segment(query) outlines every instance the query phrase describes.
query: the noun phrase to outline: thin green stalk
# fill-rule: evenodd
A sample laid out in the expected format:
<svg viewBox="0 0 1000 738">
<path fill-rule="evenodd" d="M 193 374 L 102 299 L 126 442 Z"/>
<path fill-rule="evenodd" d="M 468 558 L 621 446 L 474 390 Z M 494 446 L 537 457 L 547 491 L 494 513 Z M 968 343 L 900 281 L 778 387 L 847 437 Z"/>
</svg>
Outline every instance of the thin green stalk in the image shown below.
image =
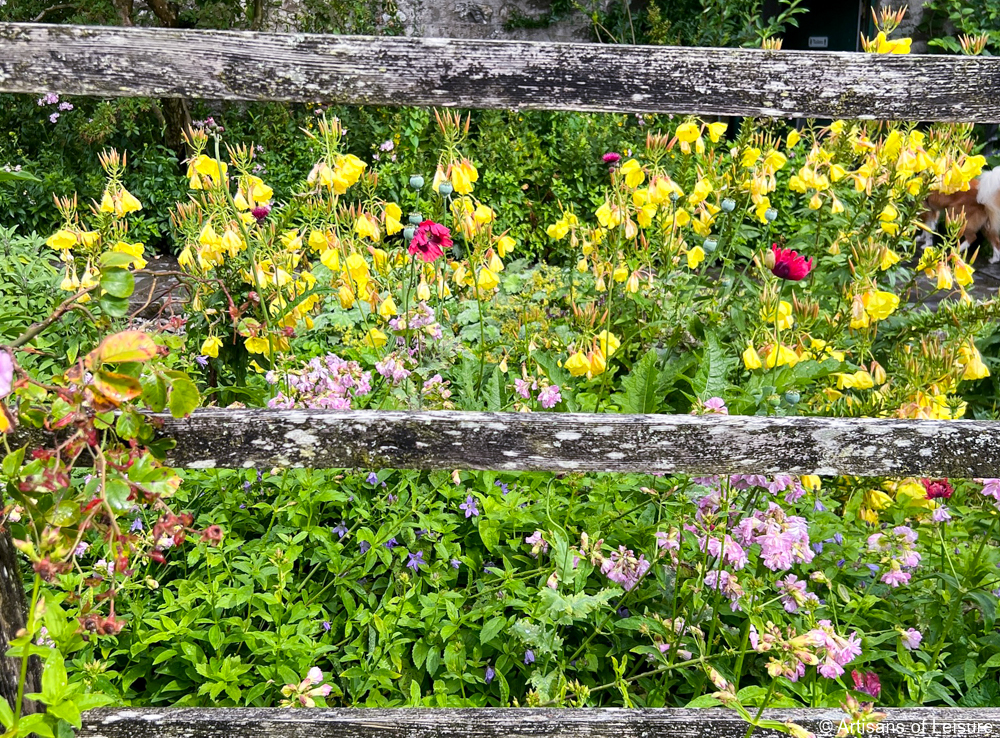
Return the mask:
<svg viewBox="0 0 1000 738">
<path fill-rule="evenodd" d="M 28 614 L 27 629 L 29 636 L 29 642 L 24 645 L 22 653 L 19 675 L 18 687 L 13 721 L 11 731 L 16 734 L 21 716 L 27 675 L 28 660 L 30 655 L 30 637 L 34 632 L 33 626 L 35 618 L 35 614 L 39 596 L 41 577 L 37 573 L 34 579 L 31 603 Z"/>
</svg>

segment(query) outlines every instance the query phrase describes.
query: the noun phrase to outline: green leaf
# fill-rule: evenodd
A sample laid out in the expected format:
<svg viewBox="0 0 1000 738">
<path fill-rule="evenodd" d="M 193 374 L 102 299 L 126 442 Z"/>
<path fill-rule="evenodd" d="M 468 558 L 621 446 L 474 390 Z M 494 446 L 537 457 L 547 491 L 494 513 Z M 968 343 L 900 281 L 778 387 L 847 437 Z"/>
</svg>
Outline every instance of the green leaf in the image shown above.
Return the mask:
<svg viewBox="0 0 1000 738">
<path fill-rule="evenodd" d="M 659 386 L 660 375 L 657 369 L 658 355 L 655 349 L 650 349 L 640 360 L 633 365 L 629 374 L 621 380 L 625 391 L 622 400 L 622 409 L 625 413 L 636 414 L 646 414 L 655 413 L 659 407 L 661 394 Z"/>
<path fill-rule="evenodd" d="M 125 512 L 132 506 L 129 497 L 131 493 L 131 489 L 129 485 L 120 479 L 112 478 L 107 481 L 105 497 L 113 509 L 119 512 Z"/>
<path fill-rule="evenodd" d="M 715 707 L 722 704 L 719 700 L 709 695 L 700 695 L 700 696 L 688 702 L 685 706 L 687 708 L 704 708 Z"/>
<path fill-rule="evenodd" d="M 28 172 L 22 171 L 8 171 L 0 169 L 0 182 L 7 181 L 25 181 L 40 182 L 43 181 Z"/>
<path fill-rule="evenodd" d="M 702 400 L 717 396 L 721 396 L 728 385 L 727 378 L 729 372 L 736 362 L 735 357 L 730 356 L 715 333 L 706 333 L 702 358 L 699 369 L 694 378 L 692 385 L 697 397 Z"/>
<path fill-rule="evenodd" d="M 101 255 L 98 262 L 102 268 L 114 268 L 123 269 L 129 267 L 133 262 L 135 257 L 125 253 L 120 252 L 108 251 Z"/>
<path fill-rule="evenodd" d="M 9 729 L 13 722 L 13 713 L 9 704 L 5 698 L 0 697 L 0 723 L 5 729 Z"/>
<path fill-rule="evenodd" d="M 485 623 L 480 633 L 480 643 L 484 645 L 492 641 L 500 632 L 506 624 L 506 618 L 502 617 L 495 617 Z"/>
<path fill-rule="evenodd" d="M 108 315 L 112 317 L 123 317 L 127 315 L 129 310 L 129 303 L 128 299 L 116 297 L 110 294 L 104 294 L 99 299 L 99 304 L 102 310 Z"/>
<path fill-rule="evenodd" d="M 68 700 L 47 707 L 47 712 L 52 715 L 69 723 L 78 729 L 81 728 L 81 714 L 79 709 L 73 700 Z"/>
<path fill-rule="evenodd" d="M 22 447 L 6 455 L 3 460 L 2 465 L 0 465 L 0 470 L 6 478 L 13 479 L 18 477 L 24 458 L 26 447 Z"/>
<path fill-rule="evenodd" d="M 52 652 L 45 662 L 43 670 L 41 683 L 42 689 L 42 700 L 48 705 L 54 705 L 62 701 L 68 685 L 68 677 L 63 658 L 58 652 Z"/>
<path fill-rule="evenodd" d="M 106 268 L 101 275 L 100 285 L 103 290 L 114 297 L 121 298 L 127 298 L 131 296 L 134 290 L 134 277 L 132 273 L 123 268 Z"/>
<path fill-rule="evenodd" d="M 201 399 L 197 387 L 187 376 L 180 372 L 169 372 L 168 407 L 173 417 L 178 418 L 185 417 L 195 410 L 200 404 Z"/>
<path fill-rule="evenodd" d="M 410 707 L 418 707 L 421 703 L 421 692 L 420 685 L 414 678 L 411 682 L 409 691 L 410 693 Z"/>
</svg>

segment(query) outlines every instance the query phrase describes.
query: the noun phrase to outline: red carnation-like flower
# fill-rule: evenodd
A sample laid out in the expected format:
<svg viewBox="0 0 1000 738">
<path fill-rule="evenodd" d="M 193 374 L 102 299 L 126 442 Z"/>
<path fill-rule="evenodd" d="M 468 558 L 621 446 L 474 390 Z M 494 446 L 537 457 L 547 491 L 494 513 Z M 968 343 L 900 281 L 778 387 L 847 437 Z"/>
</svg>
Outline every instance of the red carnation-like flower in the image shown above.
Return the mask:
<svg viewBox="0 0 1000 738">
<path fill-rule="evenodd" d="M 869 695 L 876 699 L 880 696 L 881 687 L 879 678 L 875 672 L 865 672 L 861 673 L 857 670 L 852 670 L 851 674 L 855 685 L 855 690 Z"/>
<path fill-rule="evenodd" d="M 418 227 L 409 247 L 409 253 L 428 263 L 432 262 L 443 255 L 445 250 L 451 248 L 453 243 L 451 238 L 449 229 L 445 226 L 429 220 L 425 220 Z"/>
<path fill-rule="evenodd" d="M 779 278 L 794 281 L 799 281 L 806 277 L 812 269 L 813 263 L 812 257 L 807 260 L 794 250 L 778 248 L 776 244 L 772 244 L 773 265 L 770 266 L 772 273 Z"/>
<path fill-rule="evenodd" d="M 924 477 L 921 481 L 926 491 L 926 495 L 927 499 L 936 499 L 940 498 L 947 499 L 951 497 L 954 491 L 947 479 L 933 480 Z"/>
<path fill-rule="evenodd" d="M 609 152 L 604 154 L 602 158 L 604 163 L 611 165 L 618 163 L 621 159 L 621 155 L 615 152 Z"/>
</svg>

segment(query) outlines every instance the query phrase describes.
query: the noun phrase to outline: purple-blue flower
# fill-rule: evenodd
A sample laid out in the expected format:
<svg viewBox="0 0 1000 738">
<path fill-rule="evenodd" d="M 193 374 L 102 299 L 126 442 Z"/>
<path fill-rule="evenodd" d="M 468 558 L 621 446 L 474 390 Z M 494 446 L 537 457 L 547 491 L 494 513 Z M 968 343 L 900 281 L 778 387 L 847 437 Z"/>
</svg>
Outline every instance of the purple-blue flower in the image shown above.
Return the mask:
<svg viewBox="0 0 1000 738">
<path fill-rule="evenodd" d="M 371 546 L 369 542 L 362 540 L 359 544 L 360 553 L 363 554 L 367 553 Z"/>
<path fill-rule="evenodd" d="M 490 684 L 495 676 L 495 671 L 492 666 L 488 664 L 485 669 L 484 680 L 486 684 Z"/>
<path fill-rule="evenodd" d="M 503 495 L 507 495 L 509 492 L 508 484 L 504 483 L 499 480 L 495 481 L 495 486 L 499 486 Z"/>
<path fill-rule="evenodd" d="M 143 523 L 141 518 L 136 518 L 132 523 L 130 527 L 130 532 L 139 532 L 143 530 Z"/>
<path fill-rule="evenodd" d="M 339 539 L 341 539 L 348 533 L 348 529 L 343 521 L 336 526 L 332 528 L 332 532 L 338 534 Z"/>
<path fill-rule="evenodd" d="M 328 632 L 330 631 L 332 627 L 329 621 L 324 620 L 322 623 L 323 630 Z"/>
<path fill-rule="evenodd" d="M 398 545 L 399 545 L 395 537 L 392 537 L 387 541 L 383 544 L 385 548 L 392 549 Z"/>
<path fill-rule="evenodd" d="M 378 478 L 376 472 L 370 472 L 366 480 L 368 484 L 375 485 L 378 483 Z"/>
<path fill-rule="evenodd" d="M 535 656 L 532 650 L 529 649 L 525 651 L 524 658 L 524 662 L 526 666 L 535 662 Z"/>
<path fill-rule="evenodd" d="M 408 553 L 409 559 L 406 566 L 416 572 L 422 566 L 426 563 L 423 557 L 424 555 L 422 551 Z"/>
<path fill-rule="evenodd" d="M 461 564 L 460 560 L 456 558 L 452 558 L 450 562 L 451 566 L 455 569 L 459 569 Z"/>
<path fill-rule="evenodd" d="M 202 367 L 206 367 L 209 362 L 208 356 L 204 355 L 200 355 L 195 357 L 196 363 Z"/>
<path fill-rule="evenodd" d="M 476 505 L 476 500 L 473 496 L 468 495 L 465 502 L 458 507 L 465 512 L 465 516 L 466 518 L 478 516 L 479 512 Z"/>
</svg>

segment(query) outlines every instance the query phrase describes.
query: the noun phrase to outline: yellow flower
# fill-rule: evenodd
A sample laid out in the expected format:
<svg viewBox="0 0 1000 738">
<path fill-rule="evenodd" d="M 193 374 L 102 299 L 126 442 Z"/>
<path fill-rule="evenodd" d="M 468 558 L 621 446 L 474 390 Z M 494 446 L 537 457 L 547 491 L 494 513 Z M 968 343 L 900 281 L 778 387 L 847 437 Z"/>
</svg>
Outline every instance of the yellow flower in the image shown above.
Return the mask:
<svg viewBox="0 0 1000 738">
<path fill-rule="evenodd" d="M 430 289 L 427 283 L 422 279 L 417 288 L 417 295 L 418 299 L 422 301 L 426 301 L 430 299 L 431 295 Z"/>
<path fill-rule="evenodd" d="M 762 363 L 759 355 L 753 345 L 748 345 L 742 354 L 742 359 L 747 370 L 754 370 L 762 367 Z"/>
<path fill-rule="evenodd" d="M 223 344 L 222 340 L 216 336 L 209 336 L 203 343 L 200 350 L 202 355 L 211 356 L 209 357 L 218 358 L 219 350 Z"/>
<path fill-rule="evenodd" d="M 708 132 L 711 143 L 717 143 L 726 132 L 728 129 L 728 124 L 723 122 L 716 122 L 708 125 Z"/>
<path fill-rule="evenodd" d="M 679 141 L 690 144 L 696 140 L 700 135 L 700 128 L 694 123 L 690 121 L 680 124 L 675 132 Z"/>
<path fill-rule="evenodd" d="M 701 246 L 696 246 L 688 250 L 687 255 L 687 264 L 688 268 L 693 270 L 697 268 L 705 258 L 705 252 Z"/>
<path fill-rule="evenodd" d="M 363 213 L 357 217 L 355 224 L 355 232 L 360 238 L 368 237 L 373 241 L 378 242 L 381 235 L 377 224 L 374 219 Z"/>
<path fill-rule="evenodd" d="M 627 266 L 623 264 L 621 264 L 614 269 L 612 276 L 615 282 L 621 283 L 626 281 L 629 276 L 629 270 Z"/>
<path fill-rule="evenodd" d="M 798 144 L 801 139 L 801 135 L 797 130 L 793 129 L 788 133 L 786 141 L 786 145 L 788 149 L 794 148 Z"/>
<path fill-rule="evenodd" d="M 585 354 L 581 351 L 577 351 L 576 353 L 569 357 L 565 363 L 565 368 L 569 371 L 572 376 L 576 377 L 581 376 L 590 372 L 590 363 Z"/>
<path fill-rule="evenodd" d="M 198 156 L 189 163 L 187 173 L 189 180 L 190 187 L 193 189 L 202 189 L 204 185 L 202 177 L 207 177 L 211 180 L 213 184 L 217 184 L 226 175 L 228 168 L 228 164 L 216 160 L 203 154 Z"/>
<path fill-rule="evenodd" d="M 893 503 L 893 499 L 883 491 L 875 489 L 869 489 L 864 494 L 864 500 L 867 507 L 872 510 L 884 510 L 890 507 Z"/>
<path fill-rule="evenodd" d="M 696 183 L 691 193 L 688 197 L 688 201 L 690 205 L 697 205 L 706 199 L 708 195 L 712 193 L 713 189 L 712 185 L 707 181 L 703 179 L 699 179 Z"/>
<path fill-rule="evenodd" d="M 768 314 L 762 308 L 761 313 L 761 318 L 769 323 L 773 323 L 777 320 L 779 330 L 790 329 L 794 324 L 794 318 L 792 314 L 792 304 L 783 300 L 779 304 L 777 310 L 773 310 Z"/>
<path fill-rule="evenodd" d="M 201 231 L 198 239 L 199 243 L 208 247 L 218 247 L 222 245 L 222 240 L 213 227 L 211 221 L 206 222 Z"/>
<path fill-rule="evenodd" d="M 772 174 L 783 167 L 787 162 L 787 158 L 780 152 L 772 148 L 766 155 L 762 163 L 763 169 Z"/>
<path fill-rule="evenodd" d="M 963 380 L 977 380 L 990 376 L 990 372 L 982 360 L 981 354 L 971 338 L 961 345 L 959 352 L 961 359 L 965 364 L 965 368 L 962 377 Z"/>
<path fill-rule="evenodd" d="M 626 185 L 633 189 L 639 186 L 645 180 L 645 174 L 642 169 L 640 164 L 634 159 L 630 159 L 621 166 L 620 172 L 625 176 Z"/>
<path fill-rule="evenodd" d="M 498 273 L 504 270 L 504 265 L 501 259 L 495 254 L 493 254 L 490 259 L 489 263 L 489 267 L 493 272 Z"/>
<path fill-rule="evenodd" d="M 879 266 L 880 270 L 885 271 L 900 261 L 900 257 L 891 249 L 885 248 L 882 254 Z"/>
<path fill-rule="evenodd" d="M 862 297 L 862 301 L 865 311 L 871 319 L 876 321 L 887 319 L 895 310 L 899 304 L 899 298 L 895 294 L 885 291 L 872 291 L 865 293 Z"/>
<path fill-rule="evenodd" d="M 626 283 L 625 290 L 628 293 L 634 294 L 638 292 L 639 286 L 639 277 L 637 272 L 633 272 L 629 277 Z"/>
<path fill-rule="evenodd" d="M 761 155 L 760 149 L 753 147 L 749 147 L 742 152 L 741 159 L 741 165 L 746 168 L 749 168 L 753 166 Z"/>
<path fill-rule="evenodd" d="M 392 235 L 403 229 L 401 221 L 402 213 L 401 208 L 395 203 L 390 203 L 385 204 L 385 225 L 387 234 Z"/>
<path fill-rule="evenodd" d="M 475 222 L 479 225 L 484 225 L 494 221 L 495 215 L 493 210 L 487 206 L 479 203 L 475 208 L 473 215 Z"/>
<path fill-rule="evenodd" d="M 936 288 L 939 290 L 948 290 L 952 289 L 953 285 L 952 275 L 951 271 L 944 262 L 938 262 L 936 274 L 937 275 Z"/>
<path fill-rule="evenodd" d="M 505 235 L 498 239 L 496 244 L 497 252 L 501 258 L 506 258 L 507 254 L 513 250 L 516 245 L 516 241 L 509 236 Z"/>
<path fill-rule="evenodd" d="M 227 229 L 224 233 L 221 239 L 221 247 L 228 252 L 231 257 L 237 256 L 239 252 L 245 248 L 245 244 L 240 236 L 234 230 Z"/>
<path fill-rule="evenodd" d="M 385 298 L 379 306 L 378 312 L 381 317 L 385 319 L 398 314 L 397 308 L 391 295 Z"/>
<path fill-rule="evenodd" d="M 601 352 L 609 358 L 615 353 L 620 346 L 620 340 L 612 333 L 610 333 L 606 330 L 602 330 L 597 336 Z"/>
<path fill-rule="evenodd" d="M 548 226 L 546 230 L 548 236 L 554 240 L 560 240 L 566 236 L 569 231 L 569 224 L 564 217 L 555 223 Z"/>
<path fill-rule="evenodd" d="M 816 475 L 801 475 L 800 480 L 801 486 L 808 491 L 815 491 L 820 489 L 822 485 L 822 482 L 820 477 Z"/>
<path fill-rule="evenodd" d="M 781 344 L 776 351 L 772 345 L 765 359 L 765 366 L 769 369 L 784 365 L 793 366 L 800 360 L 798 356 L 793 350 Z"/>
<path fill-rule="evenodd" d="M 257 354 L 270 355 L 271 351 L 271 344 L 267 336 L 262 336 L 260 337 L 250 337 L 245 340 L 245 347 L 249 353 Z"/>
<path fill-rule="evenodd" d="M 819 193 L 814 193 L 811 198 L 808 204 L 809 209 L 814 210 L 818 210 L 822 205 L 822 200 Z"/>
<path fill-rule="evenodd" d="M 973 277 L 974 269 L 963 261 L 961 258 L 956 255 L 953 270 L 955 280 L 960 286 L 965 287 L 973 283 Z"/>
<path fill-rule="evenodd" d="M 339 254 L 336 248 L 328 248 L 321 252 L 320 258 L 320 262 L 332 272 L 337 272 L 339 269 Z"/>
<path fill-rule="evenodd" d="M 883 31 L 880 30 L 874 41 L 874 47 L 875 53 L 884 54 L 909 54 L 911 46 L 911 38 L 906 38 L 891 40 L 887 39 Z"/>
<path fill-rule="evenodd" d="M 77 242 L 77 235 L 70 231 L 65 229 L 61 229 L 47 239 L 46 244 L 52 248 L 58 250 L 68 250 L 73 248 Z"/>
<path fill-rule="evenodd" d="M 599 349 L 590 352 L 587 357 L 590 366 L 590 370 L 588 373 L 588 379 L 604 373 L 607 365 L 607 361 L 603 352 Z"/>
<path fill-rule="evenodd" d="M 349 275 L 355 280 L 359 281 L 363 279 L 367 279 L 369 272 L 368 264 L 360 254 L 354 252 L 347 257 L 346 264 Z"/>
<path fill-rule="evenodd" d="M 895 487 L 895 495 L 897 503 L 909 507 L 918 507 L 926 509 L 933 509 L 935 503 L 927 498 L 927 490 L 919 483 L 912 479 L 908 479 L 898 483 Z"/>
<path fill-rule="evenodd" d="M 143 257 L 144 249 L 144 244 L 140 242 L 132 244 L 123 241 L 119 241 L 112 249 L 113 252 L 124 253 L 133 257 L 133 263 L 136 269 L 143 269 L 148 264 Z"/>
<path fill-rule="evenodd" d="M 594 212 L 601 226 L 608 228 L 615 227 L 621 223 L 621 214 L 616 206 L 613 210 L 607 200 Z"/>
<path fill-rule="evenodd" d="M 463 159 L 462 161 L 453 163 L 451 169 L 451 179 L 455 192 L 462 195 L 469 195 L 473 190 L 473 185 L 478 179 L 478 173 L 471 161 L 467 159 Z"/>
<path fill-rule="evenodd" d="M 342 285 L 338 290 L 338 299 L 342 308 L 346 310 L 351 308 L 354 304 L 355 298 L 354 292 L 346 285 Z"/>
<path fill-rule="evenodd" d="M 499 279 L 494 271 L 487 267 L 481 267 L 477 276 L 477 285 L 479 289 L 489 291 L 495 289 L 499 284 Z"/>
<path fill-rule="evenodd" d="M 691 216 L 684 208 L 680 208 L 675 211 L 674 218 L 675 222 L 678 227 L 683 227 L 687 225 L 691 222 Z"/>
<path fill-rule="evenodd" d="M 371 328 L 366 334 L 363 341 L 366 345 L 372 348 L 378 348 L 384 346 L 387 342 L 387 335 L 376 328 Z"/>
</svg>

